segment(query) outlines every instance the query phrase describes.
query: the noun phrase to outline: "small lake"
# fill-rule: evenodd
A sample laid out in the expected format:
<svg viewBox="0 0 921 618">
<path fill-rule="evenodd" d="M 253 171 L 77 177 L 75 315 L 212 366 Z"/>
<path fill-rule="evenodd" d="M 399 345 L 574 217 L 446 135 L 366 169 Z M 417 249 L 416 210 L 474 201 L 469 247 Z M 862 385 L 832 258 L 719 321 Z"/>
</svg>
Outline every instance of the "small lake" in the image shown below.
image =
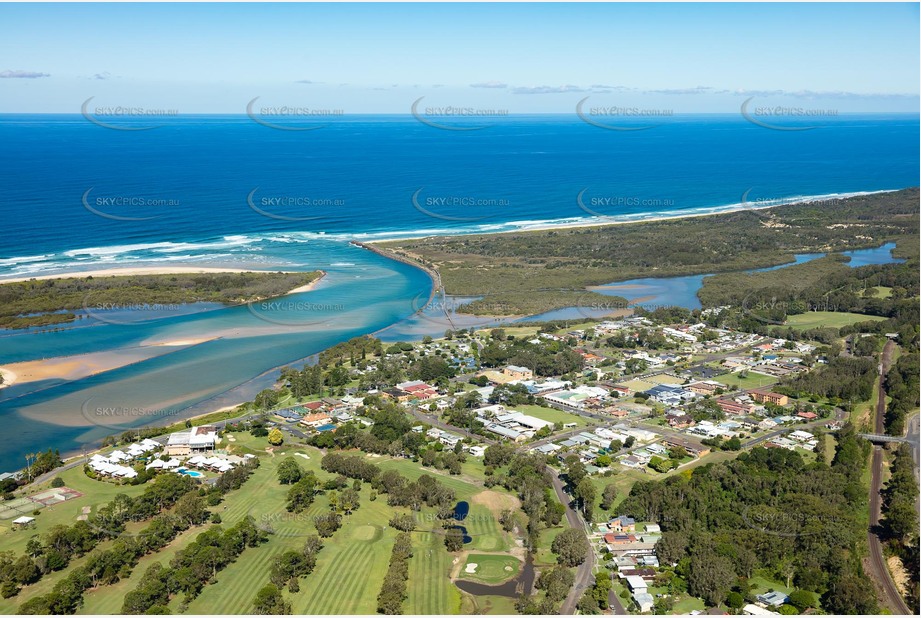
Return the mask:
<svg viewBox="0 0 921 618">
<path fill-rule="evenodd" d="M 501 584 L 495 585 L 485 584 L 464 579 L 455 580 L 455 585 L 461 590 L 473 595 L 492 595 L 513 598 L 517 598 L 523 594 L 527 595 L 531 593 L 536 575 L 532 558 L 529 554 L 524 566 L 520 573 L 514 578 Z"/>
<path fill-rule="evenodd" d="M 456 504 L 454 511 L 454 515 L 453 518 L 458 521 L 463 521 L 467 516 L 470 510 L 469 503 L 465 501 L 461 501 Z"/>
<path fill-rule="evenodd" d="M 678 306 L 690 309 L 698 309 L 703 308 L 696 294 L 703 285 L 703 279 L 713 274 L 660 278 L 645 278 L 618 282 L 596 287 L 595 291 L 603 295 L 621 296 L 649 310 L 654 310 L 659 307 Z M 847 265 L 853 268 L 863 266 L 896 263 L 903 263 L 904 259 L 893 257 L 891 252 L 895 247 L 895 243 L 886 243 L 880 247 L 840 252 L 851 258 Z M 794 262 L 763 268 L 749 270 L 744 272 L 760 272 L 780 269 L 825 257 L 826 253 L 794 254 Z M 569 319 L 575 319 L 588 315 L 585 309 L 576 310 L 576 314 Z M 533 316 L 532 320 L 541 316 Z"/>
</svg>

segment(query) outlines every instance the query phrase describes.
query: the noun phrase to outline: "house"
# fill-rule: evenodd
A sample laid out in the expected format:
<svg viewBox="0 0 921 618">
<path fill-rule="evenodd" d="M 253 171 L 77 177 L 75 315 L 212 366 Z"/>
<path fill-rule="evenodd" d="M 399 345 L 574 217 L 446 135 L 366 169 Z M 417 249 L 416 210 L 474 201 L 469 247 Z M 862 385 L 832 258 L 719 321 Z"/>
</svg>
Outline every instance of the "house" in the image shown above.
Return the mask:
<svg viewBox="0 0 921 618">
<path fill-rule="evenodd" d="M 755 409 L 754 405 L 750 403 L 737 401 L 732 399 L 722 398 L 716 401 L 717 405 L 722 409 L 724 413 L 732 415 L 749 415 L 753 413 Z"/>
<path fill-rule="evenodd" d="M 314 413 L 305 415 L 300 421 L 302 425 L 313 428 L 316 428 L 330 423 L 331 419 L 329 415 L 323 412 Z"/>
<path fill-rule="evenodd" d="M 451 434 L 444 432 L 438 440 L 446 447 L 452 449 L 463 439 L 459 436 Z"/>
<path fill-rule="evenodd" d="M 812 421 L 818 418 L 817 414 L 813 412 L 801 411 L 795 415 L 805 421 Z"/>
<path fill-rule="evenodd" d="M 297 421 L 301 420 L 301 415 L 293 410 L 291 409 L 284 409 L 282 410 L 278 410 L 274 412 L 274 415 L 279 418 L 288 421 Z"/>
<path fill-rule="evenodd" d="M 475 457 L 482 457 L 485 455 L 485 451 L 487 447 L 482 445 L 475 445 L 467 447 L 467 452 L 471 455 Z"/>
<path fill-rule="evenodd" d="M 665 418 L 669 426 L 676 429 L 682 429 L 690 427 L 694 425 L 694 420 L 690 415 L 684 414 L 679 415 L 671 414 L 666 414 Z"/>
<path fill-rule="evenodd" d="M 700 443 L 689 440 L 676 437 L 667 437 L 662 440 L 662 444 L 669 448 L 680 447 L 685 449 L 690 454 L 697 457 L 702 457 L 710 453 L 710 448 Z"/>
<path fill-rule="evenodd" d="M 603 536 L 605 543 L 612 545 L 620 545 L 637 542 L 636 536 L 632 534 L 622 534 L 608 533 Z"/>
<path fill-rule="evenodd" d="M 779 615 L 779 614 L 753 604 L 747 604 L 742 608 L 742 612 L 746 615 Z"/>
<path fill-rule="evenodd" d="M 166 455 L 175 456 L 187 456 L 194 452 L 200 452 L 214 449 L 218 439 L 216 429 L 211 426 L 200 426 L 170 434 L 164 451 Z"/>
<path fill-rule="evenodd" d="M 529 368 L 513 365 L 509 365 L 503 368 L 502 374 L 514 380 L 529 380 L 533 379 L 533 373 Z"/>
<path fill-rule="evenodd" d="M 651 594 L 644 591 L 642 592 L 638 592 L 633 595 L 633 599 L 640 613 L 652 612 L 654 605 L 654 600 Z"/>
<path fill-rule="evenodd" d="M 533 452 L 538 452 L 545 455 L 551 455 L 562 447 L 552 443 L 547 443 L 532 449 Z"/>
<path fill-rule="evenodd" d="M 517 430 L 506 427 L 495 423 L 485 425 L 485 429 L 490 432 L 517 443 L 525 440 L 527 436 L 523 433 Z"/>
<path fill-rule="evenodd" d="M 713 381 L 703 381 L 687 385 L 687 389 L 695 393 L 702 395 L 714 395 L 718 389 L 724 389 L 725 387 L 720 383 Z"/>
<path fill-rule="evenodd" d="M 654 579 L 656 575 L 655 569 L 650 567 L 643 567 L 639 568 L 626 568 L 618 571 L 618 576 L 622 579 L 633 576 L 639 577 L 648 582 Z M 642 560 L 646 558 L 646 556 L 642 556 L 638 559 Z"/>
<path fill-rule="evenodd" d="M 634 532 L 636 528 L 636 523 L 634 519 L 628 516 L 622 515 L 610 520 L 608 524 L 608 528 L 617 532 Z"/>
<path fill-rule="evenodd" d="M 648 584 L 641 576 L 632 575 L 625 578 L 627 585 L 632 592 L 646 592 L 648 588 Z"/>
<path fill-rule="evenodd" d="M 765 390 L 755 389 L 750 392 L 752 399 L 759 403 L 769 403 L 780 406 L 786 406 L 789 402 L 789 398 L 785 395 Z"/>
<path fill-rule="evenodd" d="M 772 607 L 779 607 L 788 601 L 789 597 L 784 593 L 777 591 L 773 591 L 755 596 L 759 602 Z"/>
</svg>

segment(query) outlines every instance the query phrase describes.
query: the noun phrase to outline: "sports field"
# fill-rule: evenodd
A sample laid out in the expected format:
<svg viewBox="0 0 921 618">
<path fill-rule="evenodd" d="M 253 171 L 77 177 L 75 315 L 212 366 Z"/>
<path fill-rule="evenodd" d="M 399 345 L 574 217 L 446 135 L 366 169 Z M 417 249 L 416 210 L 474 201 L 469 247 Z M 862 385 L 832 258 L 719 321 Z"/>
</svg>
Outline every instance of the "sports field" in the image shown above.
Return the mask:
<svg viewBox="0 0 921 618">
<path fill-rule="evenodd" d="M 514 410 L 549 422 L 558 423 L 561 425 L 572 423 L 576 423 L 577 427 L 582 427 L 587 424 L 584 417 L 572 414 L 552 408 L 543 407 L 535 405 L 521 405 L 514 406 Z"/>
<path fill-rule="evenodd" d="M 839 328 L 859 322 L 870 321 L 880 321 L 886 319 L 879 316 L 874 316 L 845 312 L 820 312 L 810 312 L 789 316 L 786 321 L 785 325 L 798 329 L 807 329 L 825 327 Z"/>
</svg>

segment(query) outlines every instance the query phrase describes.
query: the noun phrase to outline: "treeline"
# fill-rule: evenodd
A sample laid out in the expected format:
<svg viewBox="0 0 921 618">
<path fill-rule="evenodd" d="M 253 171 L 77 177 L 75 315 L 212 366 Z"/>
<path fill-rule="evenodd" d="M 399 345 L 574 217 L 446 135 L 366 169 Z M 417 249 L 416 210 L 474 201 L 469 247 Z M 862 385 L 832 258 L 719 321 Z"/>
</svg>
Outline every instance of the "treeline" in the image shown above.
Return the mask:
<svg viewBox="0 0 921 618">
<path fill-rule="evenodd" d="M 921 368 L 919 364 L 919 355 L 917 351 L 901 355 L 896 361 L 885 376 L 885 384 L 886 394 L 891 398 L 886 410 L 885 419 L 886 432 L 891 435 L 901 436 L 905 431 L 905 422 L 908 415 L 919 407 L 919 396 Z"/>
<path fill-rule="evenodd" d="M 411 537 L 408 532 L 401 532 L 396 535 L 387 572 L 377 599 L 377 611 L 382 614 L 389 615 L 403 614 L 402 605 L 407 595 L 407 583 L 409 575 L 408 561 L 413 555 Z"/>
<path fill-rule="evenodd" d="M 36 453 L 34 461 L 24 469 L 25 474 L 23 479 L 18 479 L 11 477 L 0 481 L 0 496 L 3 499 L 12 499 L 12 493 L 19 487 L 28 483 L 33 479 L 54 469 L 63 464 L 63 462 L 57 450 L 48 449 L 44 452 Z"/>
<path fill-rule="evenodd" d="M 908 574 L 906 600 L 917 616 L 919 612 L 919 563 L 921 559 L 919 555 L 919 539 L 917 514 L 915 510 L 918 501 L 919 491 L 914 474 L 914 463 L 910 445 L 902 443 L 894 456 L 890 470 L 891 476 L 882 492 L 883 502 L 884 526 L 889 545 L 900 559 Z"/>
<path fill-rule="evenodd" d="M 258 460 L 253 460 L 224 474 L 210 489 L 201 488 L 188 476 L 168 474 L 161 475 L 141 494 L 133 498 L 120 494 L 86 520 L 77 522 L 70 526 L 56 525 L 43 537 L 30 539 L 25 554 L 14 563 L 13 577 L 8 576 L 0 560 L 0 577 L 5 594 L 12 596 L 18 592 L 20 584 L 36 583 L 46 573 L 66 568 L 73 558 L 86 555 L 106 539 L 116 539 L 111 548 L 91 554 L 83 566 L 71 570 L 67 577 L 56 584 L 50 593 L 30 599 L 20 606 L 19 612 L 25 614 L 74 614 L 82 604 L 84 591 L 90 587 L 114 584 L 127 574 L 143 556 L 161 550 L 181 532 L 204 522 L 210 514 L 205 505 L 219 505 L 224 494 L 240 487 L 258 466 Z M 151 518 L 151 524 L 135 535 L 124 535 L 125 524 L 130 521 L 141 521 Z"/>
<path fill-rule="evenodd" d="M 388 494 L 388 505 L 408 507 L 414 511 L 419 511 L 424 506 L 439 508 L 438 516 L 443 519 L 453 518 L 456 495 L 454 490 L 440 483 L 434 477 L 424 474 L 414 481 L 409 481 L 395 470 L 385 470 L 371 485 L 379 492 Z"/>
<path fill-rule="evenodd" d="M 373 419 L 373 424 L 368 431 L 362 430 L 357 423 L 347 423 L 341 426 L 334 432 L 321 432 L 309 437 L 308 443 L 318 448 L 327 449 L 335 448 L 341 450 L 357 449 L 369 453 L 396 455 L 405 454 L 416 456 L 425 448 L 427 441 L 426 436 L 411 431 L 412 423 L 406 413 L 399 405 L 376 396 L 365 397 L 365 405 L 357 410 L 358 414 Z"/>
<path fill-rule="evenodd" d="M 302 551 L 288 550 L 273 559 L 270 575 L 270 583 L 265 586 L 258 591 L 253 601 L 252 613 L 259 615 L 288 615 L 292 613 L 290 603 L 281 595 L 281 590 L 287 585 L 290 592 L 295 593 L 300 592 L 299 580 L 308 575 L 314 570 L 316 563 L 316 555 L 322 549 L 323 543 L 317 535 L 311 535 L 306 540 Z"/>
<path fill-rule="evenodd" d="M 487 447 L 484 458 L 486 469 L 486 487 L 501 486 L 517 494 L 522 504 L 522 510 L 528 518 L 526 526 L 527 535 L 526 547 L 535 552 L 539 546 L 542 527 L 552 527 L 559 524 L 565 512 L 563 505 L 559 503 L 552 489 L 552 479 L 544 456 L 536 453 L 519 453 L 511 446 L 500 444 Z M 498 468 L 505 468 L 504 472 Z"/>
<path fill-rule="evenodd" d="M 121 614 L 169 614 L 168 605 L 172 597 L 179 593 L 184 593 L 183 603 L 187 604 L 196 598 L 204 587 L 216 578 L 217 573 L 233 562 L 246 548 L 256 547 L 267 540 L 267 535 L 257 527 L 251 516 L 246 516 L 243 520 L 226 530 L 216 525 L 199 534 L 194 541 L 177 553 L 167 569 L 157 562 L 148 567 L 136 588 L 125 595 Z"/>
<path fill-rule="evenodd" d="M 660 522 L 664 534 L 655 548 L 662 565 L 673 565 L 670 586 L 686 591 L 713 606 L 727 601 L 733 592 L 749 602 L 754 600 L 750 580 L 758 569 L 789 586 L 820 595 L 823 610 L 836 614 L 872 614 L 878 611 L 875 590 L 862 570 L 860 547 L 864 547 L 866 531 L 858 513 L 866 508 L 866 489 L 860 480 L 871 445 L 858 438 L 852 426 L 848 425 L 837 433 L 838 444 L 831 466 L 821 460 L 807 465 L 798 453 L 781 449 L 756 448 L 740 454 L 735 460 L 706 465 L 693 470 L 690 475 L 677 475 L 661 481 L 639 481 L 618 509 L 638 519 Z M 783 608 L 795 614 L 798 608 Z"/>
<path fill-rule="evenodd" d="M 372 482 L 380 473 L 379 467 L 366 461 L 361 455 L 345 456 L 339 453 L 332 452 L 326 454 L 321 461 L 321 466 L 323 470 L 333 473 L 341 474 L 347 477 L 367 482 Z"/>
<path fill-rule="evenodd" d="M 319 366 L 325 369 L 332 365 L 341 365 L 347 360 L 353 366 L 360 360 L 366 359 L 370 356 L 378 357 L 383 354 L 383 345 L 380 340 L 370 335 L 363 335 L 335 345 L 319 353 Z"/>
<path fill-rule="evenodd" d="M 572 372 L 581 371 L 584 365 L 584 359 L 565 342 L 555 341 L 542 341 L 539 345 L 523 339 L 508 339 L 503 341 L 493 340 L 480 351 L 480 362 L 483 367 L 499 367 L 509 364 L 523 366 L 532 370 L 537 376 L 554 376 L 567 374 Z"/>
<path fill-rule="evenodd" d="M 559 613 L 559 605 L 567 596 L 574 582 L 575 577 L 573 571 L 560 565 L 555 567 L 542 570 L 535 583 L 535 588 L 544 592 L 543 597 L 539 599 L 535 595 L 531 596 L 523 594 L 517 599 L 515 607 L 517 612 L 522 615 L 553 615 Z"/>
<path fill-rule="evenodd" d="M 816 370 L 800 374 L 791 378 L 785 378 L 773 388 L 776 392 L 799 398 L 814 395 L 838 402 L 855 401 L 867 401 L 872 397 L 873 387 L 877 377 L 877 363 L 873 358 L 836 356 L 830 359 L 827 364 Z"/>
<path fill-rule="evenodd" d="M 77 319 L 73 311 L 84 311 L 91 314 L 109 309 L 155 309 L 159 306 L 201 302 L 237 304 L 283 295 L 291 290 L 309 284 L 322 275 L 319 271 L 298 273 L 266 272 L 129 275 L 51 279 L 0 284 L 0 328 L 19 328 L 54 324 Z"/>
</svg>

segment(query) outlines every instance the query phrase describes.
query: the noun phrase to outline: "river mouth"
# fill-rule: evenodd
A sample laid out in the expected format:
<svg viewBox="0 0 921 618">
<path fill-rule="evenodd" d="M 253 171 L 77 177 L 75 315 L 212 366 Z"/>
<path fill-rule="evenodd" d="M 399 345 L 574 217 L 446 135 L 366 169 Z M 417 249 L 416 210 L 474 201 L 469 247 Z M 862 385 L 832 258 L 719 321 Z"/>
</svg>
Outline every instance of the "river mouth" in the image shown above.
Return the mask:
<svg viewBox="0 0 921 618">
<path fill-rule="evenodd" d="M 475 596 L 499 596 L 511 598 L 517 598 L 523 594 L 530 594 L 535 580 L 536 573 L 531 555 L 528 555 L 523 567 L 517 576 L 501 584 L 486 584 L 465 579 L 458 579 L 454 582 L 459 590 Z"/>
</svg>

